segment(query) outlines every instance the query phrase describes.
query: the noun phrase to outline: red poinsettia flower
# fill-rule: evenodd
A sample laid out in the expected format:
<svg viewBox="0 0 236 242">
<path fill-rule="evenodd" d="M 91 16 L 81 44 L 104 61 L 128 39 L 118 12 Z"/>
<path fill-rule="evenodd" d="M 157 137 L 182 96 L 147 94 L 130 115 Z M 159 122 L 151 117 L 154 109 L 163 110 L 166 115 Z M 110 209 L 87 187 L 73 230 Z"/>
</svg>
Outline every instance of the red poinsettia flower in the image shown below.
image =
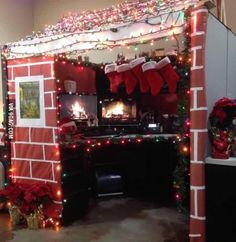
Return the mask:
<svg viewBox="0 0 236 242">
<path fill-rule="evenodd" d="M 231 108 L 233 110 L 232 108 L 235 108 L 236 110 L 236 105 L 233 100 L 225 97 L 220 99 L 215 103 L 213 110 L 210 115 L 210 117 L 214 124 L 215 123 L 223 123 L 227 118 L 227 111 L 226 113 L 227 108 Z"/>
<path fill-rule="evenodd" d="M 211 117 L 213 117 L 218 120 L 222 123 L 225 119 L 227 116 L 224 110 L 222 109 L 224 108 L 214 108 L 211 114 Z"/>
<path fill-rule="evenodd" d="M 21 212 L 28 215 L 28 214 L 32 213 L 36 210 L 39 205 L 44 203 L 44 201 L 48 201 L 52 199 L 52 190 L 50 186 L 51 185 L 40 183 L 27 184 L 23 183 L 11 183 L 5 188 L 7 189 L 0 190 L 0 196 L 2 196 L 6 198 L 13 203 L 13 204 L 18 206 Z"/>
</svg>

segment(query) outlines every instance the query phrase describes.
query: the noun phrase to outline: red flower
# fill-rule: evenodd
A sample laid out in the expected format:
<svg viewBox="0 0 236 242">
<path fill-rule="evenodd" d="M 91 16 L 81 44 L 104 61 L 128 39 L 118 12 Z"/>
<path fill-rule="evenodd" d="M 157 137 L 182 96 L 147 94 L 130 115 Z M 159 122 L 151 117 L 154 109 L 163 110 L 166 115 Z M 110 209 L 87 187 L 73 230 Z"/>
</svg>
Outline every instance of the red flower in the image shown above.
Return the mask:
<svg viewBox="0 0 236 242">
<path fill-rule="evenodd" d="M 28 215 L 29 214 L 34 212 L 38 206 L 46 201 L 48 202 L 50 198 L 52 201 L 52 190 L 50 186 L 51 185 L 40 183 L 27 184 L 21 183 L 10 183 L 4 190 L 0 190 L 0 196 L 2 196 L 6 198 L 13 203 L 13 204 L 18 206 L 21 212 Z"/>
<path fill-rule="evenodd" d="M 224 110 L 222 109 L 224 108 L 214 108 L 211 114 L 211 117 L 213 117 L 217 119 L 222 123 L 225 119 L 227 116 Z"/>
</svg>

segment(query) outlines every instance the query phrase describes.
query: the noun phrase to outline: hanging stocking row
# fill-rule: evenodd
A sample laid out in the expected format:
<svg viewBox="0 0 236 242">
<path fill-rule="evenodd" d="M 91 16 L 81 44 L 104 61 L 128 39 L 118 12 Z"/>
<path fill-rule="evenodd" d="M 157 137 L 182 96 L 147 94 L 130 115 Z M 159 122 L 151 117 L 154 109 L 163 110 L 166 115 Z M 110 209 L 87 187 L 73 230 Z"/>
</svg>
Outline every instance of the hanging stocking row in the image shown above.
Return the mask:
<svg viewBox="0 0 236 242">
<path fill-rule="evenodd" d="M 131 61 L 129 64 L 123 64 L 118 66 L 115 64 L 110 64 L 105 66 L 105 73 L 108 77 L 110 81 L 110 91 L 113 93 L 117 93 L 118 89 L 120 85 L 124 84 L 128 95 L 132 93 L 136 87 L 139 82 L 139 88 L 142 93 L 146 93 L 150 90 L 151 94 L 155 96 L 159 94 L 161 88 L 166 81 L 170 93 L 175 93 L 179 79 L 178 75 L 172 66 L 169 58 L 167 57 L 158 62 L 152 61 L 146 62 L 145 57 L 141 57 Z"/>
</svg>

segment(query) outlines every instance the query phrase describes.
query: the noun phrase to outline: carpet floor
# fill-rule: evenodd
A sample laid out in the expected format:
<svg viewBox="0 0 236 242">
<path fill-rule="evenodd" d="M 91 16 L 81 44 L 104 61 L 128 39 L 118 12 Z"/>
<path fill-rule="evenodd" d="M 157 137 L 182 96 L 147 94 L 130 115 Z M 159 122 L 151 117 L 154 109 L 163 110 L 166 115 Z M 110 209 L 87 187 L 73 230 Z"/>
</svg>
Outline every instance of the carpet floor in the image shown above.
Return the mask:
<svg viewBox="0 0 236 242">
<path fill-rule="evenodd" d="M 91 204 L 90 209 L 86 217 L 73 223 L 73 224 L 67 227 L 62 227 L 58 232 L 50 229 L 36 230 L 23 229 L 11 230 L 11 225 L 8 214 L 4 213 L 0 214 L 0 242 L 4 242 L 8 241 L 15 242 L 84 242 L 188 242 L 188 218 L 178 212 L 176 208 L 158 205 L 157 203 L 129 198 L 113 198 L 111 199 L 106 199 L 93 201 Z"/>
</svg>

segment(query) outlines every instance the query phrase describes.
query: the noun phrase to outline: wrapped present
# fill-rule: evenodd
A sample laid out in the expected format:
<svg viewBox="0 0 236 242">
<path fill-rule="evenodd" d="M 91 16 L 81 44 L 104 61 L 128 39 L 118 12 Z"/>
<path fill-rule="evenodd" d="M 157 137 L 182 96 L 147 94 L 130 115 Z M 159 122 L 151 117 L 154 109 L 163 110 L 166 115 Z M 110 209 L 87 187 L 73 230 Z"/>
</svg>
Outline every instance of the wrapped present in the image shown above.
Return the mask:
<svg viewBox="0 0 236 242">
<path fill-rule="evenodd" d="M 31 214 L 26 217 L 28 228 L 34 230 L 39 228 L 39 218 L 37 214 L 38 213 L 34 213 L 32 214 Z"/>
<path fill-rule="evenodd" d="M 14 205 L 9 207 L 9 212 L 12 225 L 12 226 L 14 230 L 19 223 L 20 223 L 20 219 L 21 215 L 19 210 L 17 206 Z"/>
</svg>

